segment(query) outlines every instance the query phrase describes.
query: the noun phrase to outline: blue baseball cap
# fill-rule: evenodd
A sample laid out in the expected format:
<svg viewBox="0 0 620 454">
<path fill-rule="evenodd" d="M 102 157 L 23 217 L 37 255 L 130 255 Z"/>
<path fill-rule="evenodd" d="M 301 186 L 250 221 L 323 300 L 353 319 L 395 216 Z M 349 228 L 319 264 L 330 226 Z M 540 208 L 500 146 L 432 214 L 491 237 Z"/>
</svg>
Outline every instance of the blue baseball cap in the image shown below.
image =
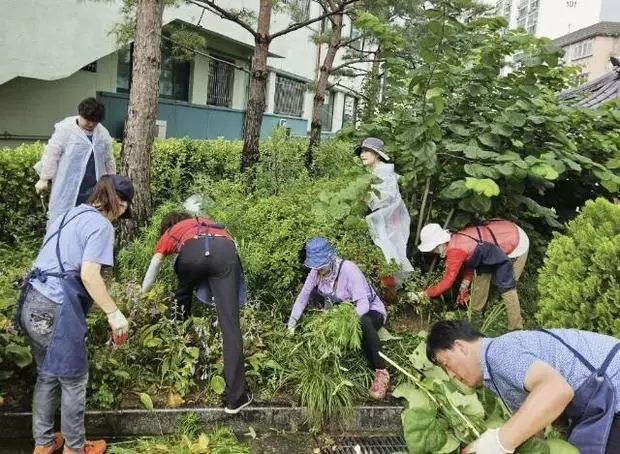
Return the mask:
<svg viewBox="0 0 620 454">
<path fill-rule="evenodd" d="M 307 268 L 316 269 L 321 268 L 332 262 L 336 257 L 336 250 L 332 244 L 324 237 L 314 237 L 307 242 L 305 247 L 306 251 L 306 258 L 304 264 Z"/>
</svg>

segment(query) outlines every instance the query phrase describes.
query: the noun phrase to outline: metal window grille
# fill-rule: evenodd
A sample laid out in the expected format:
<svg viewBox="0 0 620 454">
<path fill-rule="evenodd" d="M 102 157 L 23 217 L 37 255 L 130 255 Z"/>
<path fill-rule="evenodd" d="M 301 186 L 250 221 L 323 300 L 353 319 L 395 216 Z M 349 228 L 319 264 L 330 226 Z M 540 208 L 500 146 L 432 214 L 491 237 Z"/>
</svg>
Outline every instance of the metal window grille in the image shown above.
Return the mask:
<svg viewBox="0 0 620 454">
<path fill-rule="evenodd" d="M 232 104 L 234 80 L 234 70 L 233 61 L 217 56 L 217 60 L 210 58 L 209 65 L 208 92 L 207 99 L 207 104 L 212 105 L 231 108 Z"/>
<path fill-rule="evenodd" d="M 279 114 L 297 117 L 301 117 L 303 113 L 305 93 L 305 83 L 280 75 L 276 75 L 275 102 L 274 113 Z"/>
</svg>

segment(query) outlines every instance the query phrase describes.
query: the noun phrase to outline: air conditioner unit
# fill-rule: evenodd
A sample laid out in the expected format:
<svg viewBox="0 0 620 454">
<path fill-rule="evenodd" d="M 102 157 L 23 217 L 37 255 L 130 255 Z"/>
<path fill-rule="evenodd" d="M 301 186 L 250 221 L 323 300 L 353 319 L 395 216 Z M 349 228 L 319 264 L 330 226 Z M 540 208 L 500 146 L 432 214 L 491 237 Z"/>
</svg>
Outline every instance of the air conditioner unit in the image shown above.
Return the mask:
<svg viewBox="0 0 620 454">
<path fill-rule="evenodd" d="M 167 121 L 165 120 L 156 120 L 155 125 L 156 125 L 156 129 L 155 134 L 157 138 L 166 138 L 167 136 Z"/>
</svg>

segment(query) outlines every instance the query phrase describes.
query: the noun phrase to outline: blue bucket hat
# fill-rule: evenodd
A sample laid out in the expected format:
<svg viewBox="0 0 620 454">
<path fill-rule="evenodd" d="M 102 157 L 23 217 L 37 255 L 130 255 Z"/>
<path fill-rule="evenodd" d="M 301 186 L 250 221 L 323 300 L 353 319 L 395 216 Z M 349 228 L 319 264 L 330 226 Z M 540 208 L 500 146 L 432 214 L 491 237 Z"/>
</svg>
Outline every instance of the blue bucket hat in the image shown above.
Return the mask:
<svg viewBox="0 0 620 454">
<path fill-rule="evenodd" d="M 333 261 L 336 257 L 336 250 L 332 244 L 324 237 L 314 237 L 307 242 L 305 247 L 306 253 L 306 258 L 304 264 L 307 268 L 316 269 L 321 268 Z"/>
</svg>

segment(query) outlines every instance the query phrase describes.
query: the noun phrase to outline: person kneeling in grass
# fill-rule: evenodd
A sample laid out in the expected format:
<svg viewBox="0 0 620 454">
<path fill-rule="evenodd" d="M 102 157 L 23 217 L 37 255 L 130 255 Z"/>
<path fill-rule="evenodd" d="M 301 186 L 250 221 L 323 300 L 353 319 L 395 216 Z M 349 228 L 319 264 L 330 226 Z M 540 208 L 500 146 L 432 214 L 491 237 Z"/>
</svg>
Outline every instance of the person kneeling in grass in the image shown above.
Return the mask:
<svg viewBox="0 0 620 454">
<path fill-rule="evenodd" d="M 318 299 L 323 308 L 328 309 L 334 305 L 344 301 L 352 301 L 360 318 L 362 329 L 362 345 L 370 366 L 376 372 L 370 389 L 370 395 L 375 399 L 384 399 L 389 388 L 390 377 L 385 367 L 384 360 L 378 355 L 382 348 L 378 334 L 378 330 L 384 325 L 386 318 L 386 310 L 384 304 L 373 287 L 355 263 L 339 258 L 335 249 L 328 240 L 322 237 L 315 237 L 307 242 L 305 246 L 306 259 L 304 263 L 310 270 L 302 289 L 295 302 L 288 323 L 289 331 L 293 334 L 298 321 L 311 298 Z"/>
<path fill-rule="evenodd" d="M 620 454 L 620 355 L 616 355 L 620 347 L 620 341 L 614 337 L 576 329 L 559 329 L 528 331 L 516 331 L 494 338 L 486 337 L 468 321 L 439 321 L 432 326 L 427 339 L 427 357 L 443 368 L 452 379 L 456 379 L 473 388 L 483 384 L 499 396 L 514 415 L 498 429 L 490 429 L 464 451 L 468 453 L 485 454 L 513 453 L 520 445 L 552 423 L 562 415 L 570 418 L 569 441 L 584 454 Z"/>
<path fill-rule="evenodd" d="M 162 221 L 160 230 L 161 236 L 155 248 L 155 253 L 142 284 L 142 292 L 147 293 L 152 287 L 164 257 L 176 254 L 174 268 L 178 281 L 178 288 L 176 294 L 176 302 L 181 311 L 181 317 L 186 320 L 191 312 L 193 291 L 204 304 L 214 304 L 217 310 L 219 323 L 222 331 L 224 364 L 227 402 L 225 413 L 236 414 L 251 403 L 252 397 L 246 393 L 244 371 L 243 341 L 240 327 L 240 308 L 245 302 L 246 296 L 244 275 L 236 245 L 231 235 L 221 224 L 217 224 L 207 217 L 193 217 L 187 212 L 171 212 Z"/>
</svg>

